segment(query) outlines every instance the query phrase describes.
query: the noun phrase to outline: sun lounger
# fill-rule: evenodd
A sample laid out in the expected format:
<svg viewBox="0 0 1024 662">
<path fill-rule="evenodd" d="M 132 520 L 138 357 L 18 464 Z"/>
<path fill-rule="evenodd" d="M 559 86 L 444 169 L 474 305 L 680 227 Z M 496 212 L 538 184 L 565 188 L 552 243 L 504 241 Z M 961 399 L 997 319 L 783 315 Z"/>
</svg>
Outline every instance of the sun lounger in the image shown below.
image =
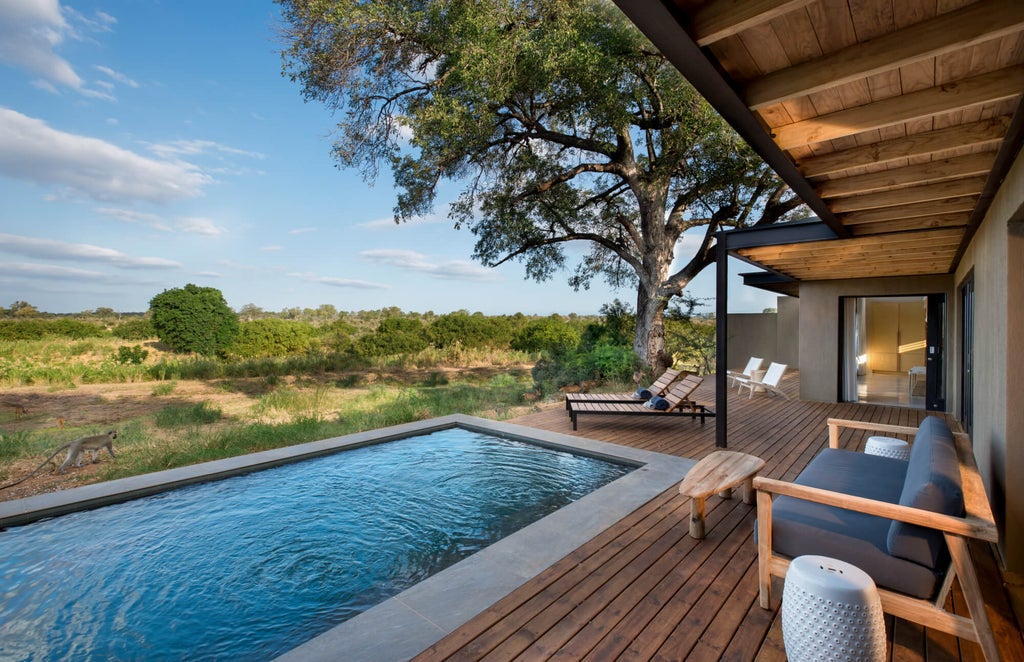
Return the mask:
<svg viewBox="0 0 1024 662">
<path fill-rule="evenodd" d="M 694 403 L 690 396 L 703 381 L 703 377 L 688 375 L 683 379 L 672 384 L 663 399 L 667 402 L 667 409 L 659 410 L 649 406 L 657 399 L 653 399 L 647 403 L 634 402 L 569 402 L 569 413 L 574 431 L 578 429 L 578 417 L 585 414 L 606 415 L 663 416 L 687 416 L 691 418 L 700 418 L 702 425 L 707 417 L 714 417 L 715 413 L 704 406 Z"/>
<path fill-rule="evenodd" d="M 630 403 L 643 402 L 645 398 L 641 398 L 635 393 L 566 393 L 565 398 L 566 411 L 570 409 L 570 404 L 574 402 L 621 402 Z M 669 368 L 646 390 L 655 396 L 664 396 L 670 386 L 682 375 L 684 371 Z"/>
</svg>

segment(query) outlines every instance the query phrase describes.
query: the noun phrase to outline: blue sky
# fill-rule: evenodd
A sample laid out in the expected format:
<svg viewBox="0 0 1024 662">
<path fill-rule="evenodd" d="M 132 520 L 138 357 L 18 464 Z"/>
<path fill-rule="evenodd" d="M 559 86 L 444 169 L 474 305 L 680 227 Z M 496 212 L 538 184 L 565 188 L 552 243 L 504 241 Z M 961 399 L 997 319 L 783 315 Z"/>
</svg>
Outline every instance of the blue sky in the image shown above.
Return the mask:
<svg viewBox="0 0 1024 662">
<path fill-rule="evenodd" d="M 590 291 L 575 292 L 565 283 L 569 273 L 542 284 L 526 281 L 518 263 L 489 269 L 471 260 L 473 236 L 447 222 L 445 205 L 457 195 L 456 184 L 446 184 L 433 217 L 397 227 L 392 220 L 395 193 L 385 173 L 371 186 L 357 172 L 338 170 L 330 156 L 333 117 L 320 105 L 303 103 L 299 87 L 281 76 L 275 4 L 248 0 L 115 0 L 99 2 L 59 2 L 55 0 L 1 0 L 0 5 L 0 306 L 23 299 L 48 312 L 79 312 L 107 306 L 119 311 L 145 311 L 154 294 L 190 283 L 219 288 L 233 309 L 251 303 L 270 311 L 332 304 L 341 311 L 397 306 L 405 310 L 445 312 L 462 309 L 493 314 L 593 313 L 616 297 L 633 305 L 636 294 L 595 281 Z M 773 295 L 740 286 L 734 277 L 729 307 L 736 312 L 757 312 L 776 303 Z M 690 288 L 698 297 L 714 296 L 714 272 L 708 268 Z M 731 259 L 732 273 L 751 268 Z M 699 239 L 683 239 L 681 255 Z"/>
</svg>

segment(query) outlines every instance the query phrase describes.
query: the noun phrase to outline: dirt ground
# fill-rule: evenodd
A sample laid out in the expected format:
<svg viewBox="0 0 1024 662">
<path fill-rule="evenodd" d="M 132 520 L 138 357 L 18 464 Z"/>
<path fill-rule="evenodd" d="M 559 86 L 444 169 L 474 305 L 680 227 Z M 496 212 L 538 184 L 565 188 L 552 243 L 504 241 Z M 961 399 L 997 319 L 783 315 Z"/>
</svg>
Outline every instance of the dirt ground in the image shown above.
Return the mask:
<svg viewBox="0 0 1024 662">
<path fill-rule="evenodd" d="M 0 445 L 5 437 L 21 431 L 53 431 L 55 449 L 71 437 L 63 428 L 116 429 L 124 422 L 150 415 L 172 405 L 191 405 L 204 402 L 221 411 L 225 418 L 235 422 L 254 420 L 253 409 L 259 398 L 272 390 L 261 378 L 247 380 L 176 381 L 172 392 L 166 395 L 155 395 L 154 390 L 161 382 L 146 382 L 115 384 L 80 385 L 73 389 L 55 390 L 45 385 L 0 390 Z M 81 467 L 71 468 L 63 475 L 54 473 L 52 464 L 27 480 L 9 488 L 0 489 L 0 502 L 78 486 L 94 482 L 103 464 L 86 464 Z M 7 475 L 12 481 L 31 474 L 43 460 L 43 456 L 17 460 L 8 467 Z M 414 383 L 439 370 L 433 369 L 421 374 L 414 372 L 387 376 L 389 382 Z M 477 378 L 485 378 L 499 371 L 496 369 L 449 370 L 451 379 L 470 374 Z M 280 378 L 274 388 L 286 386 L 315 388 L 317 383 L 308 379 Z M 339 389 L 338 392 L 355 398 L 364 389 Z M 361 375 L 364 382 L 374 383 L 380 377 L 372 375 Z M 98 462 L 110 461 L 105 451 Z M 18 415 L 17 406 L 25 407 L 25 413 Z"/>
</svg>

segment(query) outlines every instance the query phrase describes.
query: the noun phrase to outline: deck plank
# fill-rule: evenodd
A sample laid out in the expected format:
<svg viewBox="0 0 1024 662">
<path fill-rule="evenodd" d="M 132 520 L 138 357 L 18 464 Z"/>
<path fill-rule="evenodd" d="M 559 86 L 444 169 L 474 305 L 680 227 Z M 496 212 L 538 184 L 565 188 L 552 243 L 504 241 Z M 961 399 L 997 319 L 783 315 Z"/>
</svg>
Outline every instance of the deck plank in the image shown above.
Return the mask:
<svg viewBox="0 0 1024 662">
<path fill-rule="evenodd" d="M 783 581 L 774 579 L 772 610 L 761 609 L 758 602 L 756 548 L 753 538 L 756 509 L 737 498 L 708 497 L 706 539 L 698 541 L 688 536 L 689 500 L 672 487 L 610 527 L 416 657 L 417 662 L 448 660 L 692 660 L 726 660 L 769 662 L 786 660 L 779 610 Z M 917 426 L 929 412 L 876 405 L 799 401 L 799 372 L 791 371 L 781 383 L 790 400 L 761 394 L 738 397 L 732 389 L 729 398 L 729 449 L 756 455 L 767 462 L 761 474 L 791 481 L 828 442 L 826 418 L 833 417 Z M 594 416 L 575 434 L 561 401 L 513 421 L 519 424 L 699 460 L 715 450 L 715 427 L 685 418 Z M 934 662 L 980 660 L 978 645 L 887 616 L 889 659 Z M 990 546 L 978 543 L 971 546 L 1004 660 L 1024 660 L 1024 646 Z M 846 428 L 840 435 L 840 447 L 861 451 L 871 433 Z M 695 402 L 714 403 L 714 380 L 709 377 L 694 394 Z M 962 595 L 956 582 L 950 598 L 955 608 L 964 610 Z"/>
</svg>

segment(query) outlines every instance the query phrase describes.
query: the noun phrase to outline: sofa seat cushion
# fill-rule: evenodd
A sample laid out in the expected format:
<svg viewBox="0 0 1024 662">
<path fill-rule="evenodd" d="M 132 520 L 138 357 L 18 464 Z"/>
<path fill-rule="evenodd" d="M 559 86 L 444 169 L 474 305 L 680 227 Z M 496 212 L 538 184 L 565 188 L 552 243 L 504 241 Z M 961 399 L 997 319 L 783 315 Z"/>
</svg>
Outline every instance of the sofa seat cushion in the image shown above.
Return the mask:
<svg viewBox="0 0 1024 662">
<path fill-rule="evenodd" d="M 946 422 L 938 417 L 929 416 L 921 423 L 911 447 L 909 464 L 898 504 L 954 516 L 964 516 L 964 503 L 958 459 L 953 434 Z M 887 536 L 887 548 L 890 554 L 932 568 L 937 568 L 948 562 L 948 552 L 942 533 L 936 530 L 892 520 Z"/>
<path fill-rule="evenodd" d="M 778 497 L 774 502 L 772 512 L 772 545 L 775 552 L 791 558 L 807 554 L 822 555 L 848 562 L 866 571 L 879 586 L 917 597 L 931 598 L 938 586 L 939 578 L 933 570 L 916 563 L 889 554 L 887 540 L 892 520 L 789 497 Z M 892 503 L 899 502 L 908 468 L 906 461 L 837 449 L 825 449 L 809 463 L 794 483 Z"/>
</svg>

